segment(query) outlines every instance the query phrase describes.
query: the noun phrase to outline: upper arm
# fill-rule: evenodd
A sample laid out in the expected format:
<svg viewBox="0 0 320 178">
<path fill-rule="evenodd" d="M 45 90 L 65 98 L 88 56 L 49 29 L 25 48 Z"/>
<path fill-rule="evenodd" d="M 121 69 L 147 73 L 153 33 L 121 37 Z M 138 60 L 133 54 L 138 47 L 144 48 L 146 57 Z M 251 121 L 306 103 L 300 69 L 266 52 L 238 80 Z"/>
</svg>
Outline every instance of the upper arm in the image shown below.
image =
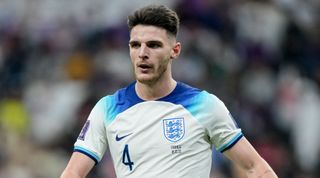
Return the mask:
<svg viewBox="0 0 320 178">
<path fill-rule="evenodd" d="M 213 95 L 204 93 L 202 96 L 205 97 L 202 102 L 202 111 L 206 114 L 201 114 L 202 118 L 198 119 L 206 129 L 208 135 L 211 142 L 219 152 L 223 152 L 233 146 L 233 144 L 237 142 L 243 135 L 240 128 L 238 127 L 231 114 L 225 105 L 220 99 Z"/>
<path fill-rule="evenodd" d="M 241 167 L 246 169 L 247 168 L 251 167 L 255 162 L 259 162 L 261 158 L 260 156 L 253 147 L 247 140 L 245 137 L 242 137 L 234 146 L 224 152 L 223 153 L 223 154 L 235 163 Z"/>
<path fill-rule="evenodd" d="M 257 152 L 254 148 L 245 137 L 242 137 L 234 146 L 222 153 L 227 157 L 234 163 L 242 169 L 248 177 L 252 176 L 253 177 L 266 177 L 275 178 L 277 177 L 270 166 L 269 165 Z"/>
<path fill-rule="evenodd" d="M 92 159 L 85 155 L 81 153 L 77 152 L 73 152 L 73 153 L 69 161 L 69 162 L 61 176 L 61 178 L 84 178 L 89 172 L 93 167 L 95 164 L 95 163 Z"/>
<path fill-rule="evenodd" d="M 84 125 L 78 138 L 77 139 L 76 143 L 74 145 L 74 150 L 78 152 L 80 152 L 88 156 L 95 161 L 96 164 L 98 164 L 102 158 L 108 145 L 107 140 L 106 128 L 104 121 L 106 117 L 106 103 L 105 99 L 101 99 L 94 107 L 90 113 L 88 117 L 88 119 Z"/>
<path fill-rule="evenodd" d="M 101 99 L 93 108 L 88 117 L 87 121 L 84 125 L 78 138 L 74 146 L 74 151 L 66 168 L 60 178 L 84 178 L 92 168 L 96 164 L 101 160 L 106 149 L 107 145 L 107 141 L 104 122 L 104 118 L 106 117 L 105 112 L 105 100 Z"/>
</svg>

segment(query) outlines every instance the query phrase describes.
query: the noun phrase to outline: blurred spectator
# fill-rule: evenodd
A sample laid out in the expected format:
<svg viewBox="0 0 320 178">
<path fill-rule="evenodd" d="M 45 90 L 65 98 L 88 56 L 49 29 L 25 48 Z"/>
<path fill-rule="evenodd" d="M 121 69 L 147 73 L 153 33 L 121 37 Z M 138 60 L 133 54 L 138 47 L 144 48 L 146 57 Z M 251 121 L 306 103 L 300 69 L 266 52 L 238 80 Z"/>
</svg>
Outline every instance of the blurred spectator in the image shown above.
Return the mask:
<svg viewBox="0 0 320 178">
<path fill-rule="evenodd" d="M 3 99 L 0 102 L 0 125 L 2 129 L 11 134 L 13 134 L 19 137 L 23 136 L 23 135 L 27 134 L 29 127 L 29 116 L 25 106 L 22 102 L 21 98 L 8 97 Z"/>
<path fill-rule="evenodd" d="M 301 77 L 295 68 L 284 68 L 281 72 L 279 83 L 279 92 L 276 109 L 278 116 L 279 124 L 290 132 L 294 149 L 295 157 L 301 169 L 307 172 L 313 172 L 315 169 L 319 159 L 320 141 L 316 138 L 320 133 L 320 122 L 319 118 L 320 112 L 319 110 L 320 100 L 319 90 L 315 83 L 305 78 Z"/>
<path fill-rule="evenodd" d="M 238 44 L 245 54 L 244 57 L 250 56 L 250 51 L 253 49 L 259 48 L 263 54 L 267 54 L 266 59 L 272 61 L 277 59 L 276 57 L 280 51 L 279 50 L 287 24 L 287 19 L 283 11 L 269 0 L 249 0 L 242 3 L 238 3 L 233 9 L 232 17 L 234 20 L 236 31 L 236 37 Z"/>
</svg>

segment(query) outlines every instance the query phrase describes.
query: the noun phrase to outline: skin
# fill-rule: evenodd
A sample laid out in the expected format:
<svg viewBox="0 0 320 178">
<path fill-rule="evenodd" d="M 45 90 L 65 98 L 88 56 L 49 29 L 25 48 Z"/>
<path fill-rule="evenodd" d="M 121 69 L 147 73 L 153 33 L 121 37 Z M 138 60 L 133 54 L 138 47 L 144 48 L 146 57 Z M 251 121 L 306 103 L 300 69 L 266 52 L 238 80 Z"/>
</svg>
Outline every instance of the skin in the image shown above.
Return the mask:
<svg viewBox="0 0 320 178">
<path fill-rule="evenodd" d="M 133 66 L 135 77 L 137 81 L 136 86 L 136 91 L 139 97 L 145 100 L 154 100 L 167 95 L 174 89 L 176 85 L 176 81 L 172 77 L 171 68 L 172 64 L 172 60 L 177 58 L 179 56 L 181 48 L 181 44 L 177 42 L 174 36 L 167 33 L 165 29 L 159 28 L 154 26 L 138 25 L 131 30 L 131 38 L 129 42 L 130 55 Z"/>
<path fill-rule="evenodd" d="M 85 155 L 81 153 L 75 152 L 74 151 L 65 169 L 60 177 L 61 178 L 85 178 L 93 167 L 95 163 L 92 159 Z"/>
<path fill-rule="evenodd" d="M 236 175 L 240 178 L 276 178 L 278 177 L 269 165 L 257 152 L 254 148 L 245 137 L 242 137 L 234 146 L 224 152 L 223 154 L 233 162 L 240 169 L 241 173 L 241 175 Z"/>
<path fill-rule="evenodd" d="M 155 100 L 167 95 L 173 91 L 177 82 L 172 77 L 171 69 L 173 60 L 179 56 L 181 49 L 181 45 L 173 35 L 168 34 L 166 30 L 155 26 L 137 25 L 131 31 L 129 45 L 131 61 L 133 66 L 135 78 L 137 80 L 135 88 L 139 97 L 145 100 Z M 227 157 L 242 170 L 244 178 L 277 178 L 277 176 L 265 160 L 260 156 L 249 142 L 243 137 L 231 148 L 223 153 Z M 66 168 L 60 178 L 85 178 L 94 165 L 94 161 L 83 154 L 74 151 Z"/>
</svg>

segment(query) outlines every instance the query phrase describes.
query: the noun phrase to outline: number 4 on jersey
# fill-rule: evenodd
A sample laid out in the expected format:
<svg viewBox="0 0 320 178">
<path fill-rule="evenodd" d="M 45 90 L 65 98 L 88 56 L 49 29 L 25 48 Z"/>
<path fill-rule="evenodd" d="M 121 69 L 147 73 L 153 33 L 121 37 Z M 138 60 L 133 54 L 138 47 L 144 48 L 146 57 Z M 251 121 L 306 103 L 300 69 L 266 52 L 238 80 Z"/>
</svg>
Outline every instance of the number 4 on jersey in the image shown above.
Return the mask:
<svg viewBox="0 0 320 178">
<path fill-rule="evenodd" d="M 132 167 L 134 164 L 135 163 L 131 161 L 129 151 L 128 144 L 126 144 L 123 151 L 122 159 L 122 163 L 127 166 L 129 166 L 130 171 L 132 171 Z"/>
</svg>

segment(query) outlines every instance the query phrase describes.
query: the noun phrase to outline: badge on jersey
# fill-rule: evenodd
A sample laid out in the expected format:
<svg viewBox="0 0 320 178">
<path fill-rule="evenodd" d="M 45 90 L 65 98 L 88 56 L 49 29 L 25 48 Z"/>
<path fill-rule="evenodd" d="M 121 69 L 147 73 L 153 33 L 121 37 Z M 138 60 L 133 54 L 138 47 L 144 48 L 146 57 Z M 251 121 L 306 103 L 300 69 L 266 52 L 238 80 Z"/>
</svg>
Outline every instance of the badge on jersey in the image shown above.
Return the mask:
<svg viewBox="0 0 320 178">
<path fill-rule="evenodd" d="M 185 133 L 185 129 L 184 118 L 172 118 L 168 119 L 164 119 L 163 122 L 163 126 L 164 134 L 166 139 L 172 142 L 176 142 L 182 139 Z"/>
<path fill-rule="evenodd" d="M 88 130 L 90 124 L 90 120 L 87 120 L 82 129 L 81 132 L 78 137 L 79 140 L 83 140 L 84 141 L 85 140 L 85 136 Z"/>
</svg>

